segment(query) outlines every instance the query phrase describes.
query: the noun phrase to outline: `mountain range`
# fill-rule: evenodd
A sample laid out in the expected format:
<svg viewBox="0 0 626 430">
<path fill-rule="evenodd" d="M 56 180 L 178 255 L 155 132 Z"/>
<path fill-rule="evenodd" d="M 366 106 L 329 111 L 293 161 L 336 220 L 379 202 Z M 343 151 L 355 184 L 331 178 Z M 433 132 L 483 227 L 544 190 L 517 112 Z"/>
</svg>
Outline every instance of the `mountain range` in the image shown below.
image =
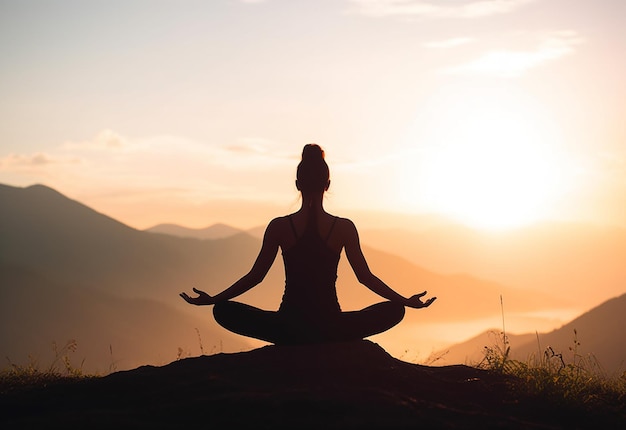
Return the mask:
<svg viewBox="0 0 626 430">
<path fill-rule="evenodd" d="M 214 224 L 205 228 L 190 228 L 168 223 L 156 225 L 146 230 L 153 233 L 161 233 L 181 237 L 188 237 L 200 239 L 220 239 L 233 236 L 243 232 L 243 231 L 234 227 L 221 223 Z"/>
<path fill-rule="evenodd" d="M 78 340 L 79 349 L 76 354 L 89 369 L 129 368 L 141 363 L 165 362 L 183 354 L 196 354 L 214 351 L 239 351 L 259 345 L 227 332 L 214 323 L 208 308 L 188 306 L 177 294 L 194 286 L 212 293 L 219 292 L 248 271 L 260 247 L 258 229 L 244 233 L 223 225 L 203 231 L 213 239 L 200 239 L 156 232 L 136 230 L 42 185 L 20 188 L 0 184 L 0 288 L 2 328 L 0 332 L 0 353 L 14 361 L 24 360 L 28 355 L 44 357 L 52 341 L 61 343 L 70 338 Z M 473 320 L 493 316 L 499 313 L 498 297 L 506 296 L 509 312 L 535 312 L 573 305 L 577 298 L 515 287 L 476 276 L 471 271 L 442 274 L 420 266 L 404 254 L 400 257 L 379 247 L 371 247 L 367 234 L 363 234 L 364 252 L 373 271 L 402 294 L 408 295 L 426 289 L 439 300 L 427 310 L 409 310 L 401 325 L 377 339 L 383 346 L 394 341 L 401 344 L 425 342 L 412 328 L 426 323 Z M 359 284 L 343 257 L 338 272 L 338 296 L 343 309 L 348 310 L 366 306 L 381 299 Z M 241 300 L 268 309 L 276 309 L 280 302 L 284 282 L 281 262 L 278 257 L 266 279 L 256 288 L 241 296 Z"/>
<path fill-rule="evenodd" d="M 440 274 L 469 274 L 474 277 L 513 287 L 536 292 L 549 292 L 561 298 L 562 302 L 584 309 L 597 305 L 626 291 L 626 229 L 615 226 L 598 226 L 589 224 L 545 222 L 507 231 L 478 231 L 462 225 L 443 220 L 436 222 L 431 218 L 413 217 L 413 224 L 410 219 L 402 219 L 403 227 L 369 228 L 360 230 L 361 242 L 378 250 L 402 257 L 415 265 Z M 168 224 L 155 226 L 146 230 L 150 232 L 163 232 L 182 237 L 209 238 L 222 238 L 245 232 L 259 238 L 263 235 L 263 226 L 243 231 L 220 223 L 200 229 L 193 229 Z"/>
</svg>

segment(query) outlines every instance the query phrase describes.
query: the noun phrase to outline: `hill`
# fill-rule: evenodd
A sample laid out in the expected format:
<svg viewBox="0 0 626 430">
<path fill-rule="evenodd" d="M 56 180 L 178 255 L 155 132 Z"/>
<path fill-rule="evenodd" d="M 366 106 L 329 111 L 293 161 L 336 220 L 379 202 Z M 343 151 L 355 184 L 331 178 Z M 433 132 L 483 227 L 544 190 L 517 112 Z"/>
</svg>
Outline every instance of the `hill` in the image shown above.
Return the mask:
<svg viewBox="0 0 626 430">
<path fill-rule="evenodd" d="M 177 293 L 204 280 L 229 277 L 246 269 L 232 255 L 239 254 L 253 258 L 257 241 L 244 234 L 231 238 L 227 243 L 173 238 L 169 236 L 140 232 L 101 214 L 45 186 L 34 186 L 23 189 L 0 185 L 0 304 L 2 327 L 0 331 L 0 352 L 13 362 L 24 364 L 30 355 L 44 367 L 51 362 L 51 342 L 62 345 L 69 339 L 75 339 L 79 345 L 74 357 L 79 364 L 83 359 L 85 371 L 108 371 L 112 364 L 119 369 L 127 369 L 144 363 L 162 363 L 176 356 L 179 347 L 187 354 L 200 352 L 197 328 L 207 351 L 238 351 L 252 347 L 246 340 L 221 329 L 214 323 L 209 309 L 200 309 L 193 315 Z"/>
<path fill-rule="evenodd" d="M 626 293 L 603 303 L 557 329 L 547 333 L 515 334 L 506 333 L 511 349 L 511 358 L 526 362 L 530 360 L 543 358 L 544 352 L 549 347 L 557 354 L 561 354 L 566 363 L 573 363 L 581 360 L 592 360 L 591 365 L 598 364 L 603 371 L 610 375 L 619 374 L 626 370 L 626 345 L 623 341 L 623 329 L 626 325 Z M 500 330 L 491 330 L 438 352 L 434 355 L 441 357 L 440 363 L 445 364 L 459 363 L 468 364 L 476 364 L 482 359 L 484 348 L 501 342 Z"/>
<path fill-rule="evenodd" d="M 622 341 L 624 337 L 623 330 L 626 325 L 626 293 L 618 297 L 609 300 L 583 314 L 560 328 L 540 335 L 538 341 L 542 350 L 550 346 L 555 352 L 563 354 L 564 359 L 570 362 L 577 361 L 582 358 L 596 360 L 603 370 L 611 374 L 626 371 L 626 343 Z M 538 352 L 537 341 L 524 343 L 515 351 L 515 356 L 522 360 Z"/>
<path fill-rule="evenodd" d="M 527 394 L 513 378 L 464 366 L 431 367 L 415 365 L 393 358 L 377 345 L 368 341 L 296 347 L 270 346 L 242 353 L 205 356 L 176 361 L 161 367 L 145 366 L 131 371 L 119 372 L 100 378 L 50 384 L 44 387 L 7 390 L 0 389 L 0 424 L 7 428 L 28 428 L 63 425 L 71 428 L 97 425 L 101 427 L 165 428 L 197 426 L 203 423 L 220 428 L 498 428 L 506 429 L 619 428 L 626 422 L 623 410 L 560 403 L 548 396 Z"/>
</svg>

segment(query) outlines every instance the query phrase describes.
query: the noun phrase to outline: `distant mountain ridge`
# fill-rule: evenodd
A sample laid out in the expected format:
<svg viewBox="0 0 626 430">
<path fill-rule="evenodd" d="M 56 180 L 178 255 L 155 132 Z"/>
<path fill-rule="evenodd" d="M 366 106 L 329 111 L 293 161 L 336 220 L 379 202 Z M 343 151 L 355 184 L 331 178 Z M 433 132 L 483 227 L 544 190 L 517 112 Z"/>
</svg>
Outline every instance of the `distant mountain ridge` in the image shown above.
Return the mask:
<svg viewBox="0 0 626 430">
<path fill-rule="evenodd" d="M 423 225 L 416 225 L 414 229 L 408 229 L 391 227 L 386 229 L 364 229 L 360 231 L 361 242 L 367 246 L 392 254 L 401 256 L 413 264 L 439 274 L 470 274 L 475 277 L 514 287 L 528 289 L 538 292 L 550 292 L 577 306 L 595 306 L 626 291 L 626 233 L 626 229 L 569 223 L 545 223 L 529 226 L 506 232 L 481 232 L 450 222 L 435 222 L 428 217 Z M 165 227 L 159 228 L 160 232 L 180 237 L 226 237 L 242 230 L 223 224 L 216 224 L 203 229 L 192 229 L 172 224 Z M 263 226 L 245 231 L 254 237 L 261 238 L 264 230 Z M 592 297 L 587 297 L 589 289 L 597 293 Z"/>
<path fill-rule="evenodd" d="M 35 186 L 22 189 L 4 186 L 0 191 L 0 202 L 7 202 L 0 212 L 0 263 L 30 268 L 61 281 L 99 288 L 118 294 L 170 300 L 178 291 L 173 286 L 185 286 L 215 284 L 219 290 L 228 285 L 249 270 L 260 247 L 260 240 L 243 232 L 224 239 L 198 240 L 145 232 L 134 229 L 103 215 L 44 186 Z M 541 300 L 549 300 L 548 296 L 531 297 L 511 291 L 503 286 L 466 275 L 442 276 L 414 265 L 404 258 L 365 247 L 371 267 L 392 285 L 408 294 L 415 291 L 415 284 L 426 286 L 446 300 L 459 318 L 485 311 L 484 302 L 479 299 L 486 293 L 497 296 L 498 291 L 507 291 L 523 307 L 533 306 Z M 374 294 L 359 285 L 344 258 L 340 264 L 338 290 L 350 307 L 365 305 Z M 277 260 L 266 281 L 272 284 L 272 299 L 268 298 L 267 289 L 261 294 L 252 289 L 250 296 L 261 300 L 260 306 L 278 306 L 284 282 L 281 263 Z M 442 310 L 434 307 L 429 312 L 430 317 L 443 318 Z M 473 296 L 477 302 L 472 308 L 465 305 Z"/>
<path fill-rule="evenodd" d="M 3 186 L 0 190 L 0 239 L 0 263 L 31 268 L 48 275 L 67 282 L 76 282 L 93 287 L 105 286 L 108 291 L 126 295 L 146 295 L 145 283 L 150 283 L 149 297 L 162 299 L 164 294 L 173 297 L 172 285 L 180 284 L 187 285 L 195 284 L 203 279 L 210 280 L 234 264 L 238 271 L 244 271 L 258 241 L 246 234 L 235 235 L 227 240 L 200 241 L 146 233 L 127 226 L 64 196 L 48 187 L 38 185 L 22 189 Z M 203 262 L 210 259 L 221 263 L 209 270 L 197 271 Z M 244 263 L 230 257 L 238 254 L 248 260 Z M 230 258 L 231 264 L 225 264 Z"/>
<path fill-rule="evenodd" d="M 260 239 L 247 233 L 238 233 L 227 238 L 198 240 L 136 230 L 64 196 L 53 189 L 40 185 L 23 188 L 0 185 L 0 272 L 6 276 L 0 286 L 0 297 L 3 303 L 14 303 L 3 322 L 12 328 L 0 338 L 0 352 L 12 355 L 18 338 L 23 352 L 29 353 L 29 346 L 53 340 L 41 336 L 46 325 L 61 327 L 97 325 L 90 315 L 102 315 L 98 312 L 76 314 L 73 307 L 98 307 L 98 301 L 89 299 L 91 291 L 105 303 L 134 300 L 152 301 L 176 312 L 195 317 L 189 324 L 200 325 L 211 334 L 204 338 L 205 344 L 220 344 L 224 351 L 241 350 L 248 340 L 227 332 L 215 324 L 208 309 L 188 306 L 177 294 L 195 286 L 215 295 L 249 270 L 260 248 Z M 483 318 L 498 312 L 497 297 L 503 293 L 510 304 L 509 311 L 526 311 L 551 308 L 563 303 L 563 299 L 539 292 L 532 294 L 465 274 L 443 275 L 421 268 L 407 259 L 363 245 L 372 270 L 402 294 L 408 295 L 426 289 L 440 299 L 428 310 L 408 310 L 404 321 L 388 335 L 408 343 L 418 341 L 410 328 L 434 321 L 444 322 Z M 342 257 L 338 275 L 338 292 L 340 303 L 345 310 L 360 308 L 382 299 L 359 284 L 346 261 Z M 267 309 L 276 309 L 281 299 L 284 282 L 282 263 L 279 256 L 261 285 L 241 296 L 241 300 Z M 29 310 L 28 291 L 38 292 L 40 288 L 56 291 L 64 298 L 58 317 L 49 313 L 47 318 L 38 318 L 37 306 Z M 123 313 L 119 324 L 106 320 L 121 333 L 134 323 L 132 313 Z M 161 330 L 146 324 L 145 334 L 156 342 L 175 341 L 158 335 Z M 156 321 L 159 317 L 145 312 L 139 317 L 141 321 Z M 15 271 L 26 274 L 22 279 L 12 277 Z M 88 343 L 95 339 L 79 339 L 79 345 Z M 187 326 L 188 332 L 195 333 L 195 327 Z M 107 307 L 115 314 L 115 305 Z"/>
<path fill-rule="evenodd" d="M 180 226 L 179 225 L 166 223 L 167 224 L 159 224 L 144 230 L 153 233 L 160 233 L 175 236 L 202 239 L 218 239 L 227 238 L 243 232 L 244 231 L 225 224 L 219 223 L 203 228 L 191 228 Z"/>
<path fill-rule="evenodd" d="M 466 227 L 449 223 L 435 223 L 431 221 L 427 225 L 410 230 L 391 227 L 387 229 L 363 229 L 360 233 L 362 243 L 377 250 L 400 256 L 415 265 L 436 273 L 454 276 L 466 274 L 502 285 L 531 290 L 535 294 L 548 293 L 561 297 L 563 302 L 582 309 L 599 304 L 626 291 L 626 234 L 626 230 L 615 227 L 599 227 L 590 225 L 543 223 L 506 232 L 479 232 Z M 169 230 L 169 234 L 182 237 L 189 236 L 201 237 L 201 233 L 178 226 Z M 262 237 L 263 226 L 246 232 L 255 237 Z M 595 291 L 591 298 L 586 292 L 591 290 Z M 225 230 L 222 224 L 218 230 Z"/>
</svg>

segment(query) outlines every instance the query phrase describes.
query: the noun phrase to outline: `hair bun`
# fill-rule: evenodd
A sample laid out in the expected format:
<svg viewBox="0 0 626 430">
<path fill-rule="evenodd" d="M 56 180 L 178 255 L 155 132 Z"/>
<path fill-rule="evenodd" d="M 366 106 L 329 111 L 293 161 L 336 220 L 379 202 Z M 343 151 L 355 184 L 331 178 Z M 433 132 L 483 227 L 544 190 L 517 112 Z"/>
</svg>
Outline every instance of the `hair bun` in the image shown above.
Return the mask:
<svg viewBox="0 0 626 430">
<path fill-rule="evenodd" d="M 329 174 L 329 169 L 324 157 L 324 151 L 318 144 L 308 144 L 304 146 L 302 153 L 302 159 L 297 168 L 297 185 L 299 190 L 305 192 L 323 192 L 328 188 Z"/>
<path fill-rule="evenodd" d="M 315 160 L 319 161 L 323 160 L 325 155 L 323 149 L 319 145 L 315 144 L 308 144 L 304 146 L 302 154 L 302 161 L 311 161 Z"/>
</svg>

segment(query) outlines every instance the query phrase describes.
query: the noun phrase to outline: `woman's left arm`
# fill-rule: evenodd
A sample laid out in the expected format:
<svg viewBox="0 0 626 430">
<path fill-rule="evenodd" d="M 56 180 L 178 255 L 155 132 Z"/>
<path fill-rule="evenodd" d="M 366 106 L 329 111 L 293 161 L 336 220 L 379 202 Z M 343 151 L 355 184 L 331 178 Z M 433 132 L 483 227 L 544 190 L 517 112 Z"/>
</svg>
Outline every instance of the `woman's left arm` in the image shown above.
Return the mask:
<svg viewBox="0 0 626 430">
<path fill-rule="evenodd" d="M 347 258 L 359 282 L 364 285 L 377 294 L 393 302 L 401 303 L 405 306 L 415 308 L 420 308 L 429 306 L 436 298 L 430 298 L 423 303 L 421 299 L 426 293 L 426 291 L 406 298 L 395 291 L 387 285 L 375 275 L 371 271 L 364 256 L 361 248 L 357 229 L 351 221 L 346 219 L 342 230 L 345 235 L 344 245 Z"/>
</svg>

